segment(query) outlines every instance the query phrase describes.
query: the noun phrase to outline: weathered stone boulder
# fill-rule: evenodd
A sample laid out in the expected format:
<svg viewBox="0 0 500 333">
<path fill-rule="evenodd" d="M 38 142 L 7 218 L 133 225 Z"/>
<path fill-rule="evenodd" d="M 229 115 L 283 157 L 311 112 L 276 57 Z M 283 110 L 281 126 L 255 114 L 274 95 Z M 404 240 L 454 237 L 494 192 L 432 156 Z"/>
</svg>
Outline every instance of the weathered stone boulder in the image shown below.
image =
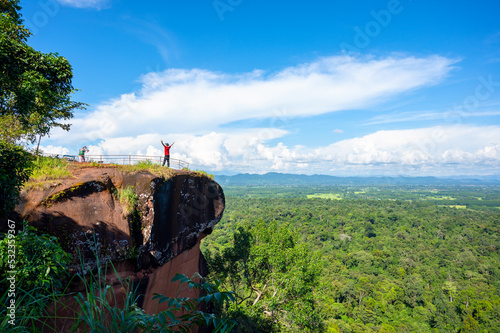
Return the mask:
<svg viewBox="0 0 500 333">
<path fill-rule="evenodd" d="M 206 274 L 207 267 L 199 248 L 201 239 L 211 232 L 212 228 L 222 217 L 225 201 L 222 188 L 208 177 L 195 173 L 178 171 L 161 177 L 145 171 L 133 173 L 123 171 L 119 168 L 104 167 L 100 168 L 77 169 L 73 178 L 56 181 L 49 187 L 28 190 L 22 193 L 22 200 L 16 209 L 20 219 L 24 219 L 42 231 L 58 237 L 65 250 L 73 254 L 72 274 L 85 273 L 100 264 L 112 263 L 121 278 L 128 278 L 144 296 L 140 298 L 140 304 L 147 313 L 153 313 L 165 309 L 164 304 L 159 305 L 152 299 L 154 292 L 169 296 L 178 296 L 179 285 L 170 282 L 177 272 L 190 276 L 194 273 Z M 58 317 L 74 317 L 79 309 L 72 296 L 60 301 L 66 305 Z M 133 208 L 119 200 L 119 192 L 130 187 L 139 198 Z M 107 279 L 113 284 L 119 304 L 124 292 L 113 271 L 109 269 Z M 61 332 L 68 331 L 73 321 L 60 319 L 49 325 Z M 73 283 L 71 291 L 77 291 L 83 288 L 81 283 Z M 196 297 L 192 290 L 185 290 L 181 296 Z"/>
</svg>

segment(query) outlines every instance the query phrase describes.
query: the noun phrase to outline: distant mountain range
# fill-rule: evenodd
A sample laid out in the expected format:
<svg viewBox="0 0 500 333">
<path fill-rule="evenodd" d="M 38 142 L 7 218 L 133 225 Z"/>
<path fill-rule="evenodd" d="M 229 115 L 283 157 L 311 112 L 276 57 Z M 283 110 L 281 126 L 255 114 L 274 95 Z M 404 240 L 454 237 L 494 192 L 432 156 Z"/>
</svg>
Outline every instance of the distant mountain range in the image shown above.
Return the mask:
<svg viewBox="0 0 500 333">
<path fill-rule="evenodd" d="M 430 177 L 432 176 L 422 177 L 405 177 L 401 176 L 391 177 L 341 177 L 325 175 L 316 175 L 288 174 L 271 172 L 262 175 L 256 174 L 239 174 L 231 176 L 221 175 L 217 175 L 213 178 L 222 186 L 265 186 L 322 185 L 500 185 L 500 175 L 488 176 L 458 176 L 446 178 Z"/>
</svg>

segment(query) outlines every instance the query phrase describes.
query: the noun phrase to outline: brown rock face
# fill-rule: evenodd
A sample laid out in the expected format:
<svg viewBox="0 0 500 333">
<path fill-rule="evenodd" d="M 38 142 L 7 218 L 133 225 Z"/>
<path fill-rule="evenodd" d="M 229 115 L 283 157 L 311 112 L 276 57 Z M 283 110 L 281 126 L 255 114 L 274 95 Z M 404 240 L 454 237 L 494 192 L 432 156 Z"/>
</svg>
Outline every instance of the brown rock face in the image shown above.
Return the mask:
<svg viewBox="0 0 500 333">
<path fill-rule="evenodd" d="M 91 168 L 79 170 L 74 179 L 67 179 L 48 189 L 31 190 L 23 194 L 22 201 L 17 208 L 18 215 L 42 231 L 58 237 L 65 250 L 73 254 L 73 272 L 95 268 L 98 262 L 102 264 L 112 262 L 121 277 L 129 277 L 134 285 L 138 286 L 138 292 L 144 294 L 140 305 L 150 314 L 164 309 L 164 304 L 159 305 L 152 299 L 154 292 L 169 296 L 177 296 L 179 285 L 170 282 L 177 272 L 191 276 L 195 271 L 205 276 L 207 267 L 199 248 L 201 239 L 211 232 L 212 228 L 222 217 L 225 201 L 222 189 L 218 184 L 206 177 L 195 173 L 179 172 L 168 178 L 157 177 L 148 172 L 126 174 L 115 168 Z M 128 208 L 118 200 L 118 191 L 131 186 L 139 199 L 135 210 Z M 68 306 L 59 317 L 66 317 L 79 312 L 72 297 L 61 301 Z M 50 324 L 60 332 L 65 331 L 73 323 L 64 319 Z M 185 291 L 181 296 L 196 297 L 189 291 Z M 108 275 L 109 281 L 116 280 L 115 273 Z M 83 286 L 74 284 L 73 291 L 80 290 Z M 118 296 L 121 285 L 115 281 Z"/>
</svg>

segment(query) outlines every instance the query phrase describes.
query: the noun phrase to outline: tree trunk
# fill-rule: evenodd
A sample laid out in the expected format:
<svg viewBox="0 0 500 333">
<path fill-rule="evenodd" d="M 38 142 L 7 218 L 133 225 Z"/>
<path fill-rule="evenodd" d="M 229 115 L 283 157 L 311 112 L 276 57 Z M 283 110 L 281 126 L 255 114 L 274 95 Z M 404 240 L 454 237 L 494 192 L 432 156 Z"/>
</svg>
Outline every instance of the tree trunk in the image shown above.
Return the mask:
<svg viewBox="0 0 500 333">
<path fill-rule="evenodd" d="M 39 147 L 42 135 L 40 134 L 36 150 L 36 155 L 38 155 L 39 151 Z"/>
</svg>

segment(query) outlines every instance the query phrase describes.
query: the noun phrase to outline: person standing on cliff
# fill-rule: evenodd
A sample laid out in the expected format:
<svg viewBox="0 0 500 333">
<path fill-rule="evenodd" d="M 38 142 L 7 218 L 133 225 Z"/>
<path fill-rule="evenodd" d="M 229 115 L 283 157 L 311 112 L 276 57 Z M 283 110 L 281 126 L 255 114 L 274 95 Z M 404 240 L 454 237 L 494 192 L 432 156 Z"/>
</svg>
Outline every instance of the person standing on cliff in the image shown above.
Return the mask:
<svg viewBox="0 0 500 333">
<path fill-rule="evenodd" d="M 83 147 L 79 150 L 79 154 L 81 162 L 85 162 L 85 153 L 89 151 L 85 145 L 84 147 Z"/>
<path fill-rule="evenodd" d="M 167 142 L 165 145 L 161 139 L 161 142 L 164 147 L 164 158 L 162 166 L 164 166 L 166 161 L 167 161 L 167 166 L 170 167 L 170 152 L 169 152 L 171 147 L 173 146 L 175 142 L 173 142 L 170 146 Z"/>
</svg>

